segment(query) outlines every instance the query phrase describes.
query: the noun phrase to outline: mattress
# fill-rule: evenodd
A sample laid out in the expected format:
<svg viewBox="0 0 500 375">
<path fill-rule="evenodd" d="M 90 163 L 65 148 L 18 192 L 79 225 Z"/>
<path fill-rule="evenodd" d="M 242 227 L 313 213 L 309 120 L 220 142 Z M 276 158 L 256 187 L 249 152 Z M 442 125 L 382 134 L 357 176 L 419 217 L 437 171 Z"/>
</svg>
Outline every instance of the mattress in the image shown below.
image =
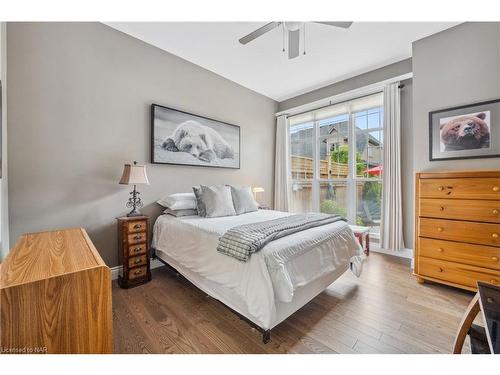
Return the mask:
<svg viewBox="0 0 500 375">
<path fill-rule="evenodd" d="M 309 284 L 323 286 L 325 280 L 332 281 L 345 272 L 351 263 L 359 265 L 363 253 L 347 223 L 342 221 L 310 229 L 284 237 L 269 243 L 260 251 L 252 255 L 249 261 L 243 262 L 216 251 L 219 237 L 234 226 L 270 220 L 291 214 L 267 209 L 254 212 L 235 216 L 215 218 L 204 218 L 197 216 L 192 216 L 177 218 L 170 215 L 161 215 L 154 224 L 152 247 L 157 250 L 157 256 L 178 269 L 181 273 L 206 292 L 247 317 L 263 328 L 270 328 L 283 318 L 284 313 L 280 310 L 295 312 L 298 299 L 308 302 L 307 293 L 302 292 L 299 299 L 296 291 L 306 289 Z"/>
</svg>

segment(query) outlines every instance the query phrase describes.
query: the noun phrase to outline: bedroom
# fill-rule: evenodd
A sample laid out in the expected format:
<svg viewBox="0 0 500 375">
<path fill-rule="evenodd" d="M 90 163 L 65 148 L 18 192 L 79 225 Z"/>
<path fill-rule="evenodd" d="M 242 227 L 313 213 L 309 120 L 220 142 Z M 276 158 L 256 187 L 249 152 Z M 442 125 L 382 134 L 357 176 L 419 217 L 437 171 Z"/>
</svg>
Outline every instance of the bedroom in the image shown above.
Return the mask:
<svg viewBox="0 0 500 375">
<path fill-rule="evenodd" d="M 430 21 L 420 15 L 412 22 L 370 22 L 352 15 L 322 22 L 271 22 L 277 15 L 256 16 L 244 22 L 228 15 L 228 22 L 132 22 L 126 17 L 110 17 L 97 11 L 86 20 L 115 20 L 107 22 L 16 22 L 29 16 L 2 21 L 2 259 L 1 268 L 2 328 L 0 345 L 3 352 L 36 348 L 52 353 L 233 353 L 446 354 L 475 351 L 468 334 L 462 346 L 457 331 L 480 282 L 500 283 L 499 248 L 500 124 L 500 23 L 464 15 Z M 61 315 L 46 328 L 37 319 L 50 319 L 51 309 L 41 309 L 47 303 L 58 303 Z M 474 322 L 484 328 L 484 305 Z M 478 141 L 455 149 L 471 138 Z M 482 330 L 491 341 L 488 326 Z M 45 286 L 56 291 L 45 295 Z"/>
</svg>

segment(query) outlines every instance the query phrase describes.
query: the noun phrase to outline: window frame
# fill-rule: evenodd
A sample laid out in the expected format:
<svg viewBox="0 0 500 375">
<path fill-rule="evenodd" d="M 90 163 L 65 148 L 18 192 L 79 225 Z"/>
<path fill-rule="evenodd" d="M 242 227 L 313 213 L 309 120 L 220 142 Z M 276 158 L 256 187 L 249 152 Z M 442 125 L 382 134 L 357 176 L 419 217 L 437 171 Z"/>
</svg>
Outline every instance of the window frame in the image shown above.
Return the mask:
<svg viewBox="0 0 500 375">
<path fill-rule="evenodd" d="M 347 219 L 350 224 L 356 224 L 357 214 L 357 184 L 360 182 L 379 182 L 383 186 L 383 173 L 376 177 L 361 177 L 357 175 L 356 164 L 356 133 L 355 114 L 362 111 L 352 112 L 352 102 L 360 97 L 343 102 L 347 107 L 347 120 L 348 132 L 348 173 L 347 177 L 321 178 L 320 169 L 321 162 L 320 155 L 320 142 L 330 138 L 329 135 L 320 135 L 320 122 L 325 119 L 313 119 L 312 143 L 313 171 L 312 178 L 295 178 L 291 177 L 289 186 L 291 192 L 294 184 L 311 184 L 311 200 L 310 204 L 313 212 L 320 212 L 320 188 L 322 183 L 345 183 L 347 190 Z M 366 117 L 368 122 L 368 111 L 375 108 L 382 108 L 379 112 L 379 127 L 363 129 L 360 133 L 365 133 L 369 135 L 370 132 L 379 131 L 382 133 L 382 139 L 385 140 L 385 134 L 383 113 L 383 103 L 381 106 L 369 107 L 362 110 L 367 112 Z M 295 125 L 288 124 L 289 128 L 288 144 L 290 152 L 292 149 L 291 145 L 292 139 L 290 129 Z M 384 162 L 383 142 L 380 163 L 383 167 Z M 371 95 L 382 94 L 381 92 L 375 92 L 367 95 Z M 381 199 L 381 207 L 383 207 L 383 199 Z M 291 160 L 291 152 L 288 159 Z M 354 202 L 352 205 L 348 202 Z"/>
</svg>

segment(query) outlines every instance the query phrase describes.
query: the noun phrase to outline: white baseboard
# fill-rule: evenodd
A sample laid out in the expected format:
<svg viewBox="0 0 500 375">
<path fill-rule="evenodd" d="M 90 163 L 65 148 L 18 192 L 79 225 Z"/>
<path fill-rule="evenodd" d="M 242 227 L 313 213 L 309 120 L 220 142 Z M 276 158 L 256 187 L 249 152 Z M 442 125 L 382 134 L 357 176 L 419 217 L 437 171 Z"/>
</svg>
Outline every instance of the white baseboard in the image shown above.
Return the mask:
<svg viewBox="0 0 500 375">
<path fill-rule="evenodd" d="M 118 275 L 119 275 L 122 268 L 122 266 L 115 266 L 117 267 L 112 267 L 111 270 L 112 280 L 114 280 L 118 279 Z M 155 260 L 151 260 L 150 268 L 153 269 L 158 268 L 164 266 L 164 264 L 157 259 L 153 259 Z"/>
<path fill-rule="evenodd" d="M 374 247 L 375 248 L 370 247 L 370 252 L 374 252 L 381 253 L 403 258 L 412 259 L 413 257 L 413 249 L 410 249 L 406 248 L 400 251 L 392 251 Z"/>
</svg>

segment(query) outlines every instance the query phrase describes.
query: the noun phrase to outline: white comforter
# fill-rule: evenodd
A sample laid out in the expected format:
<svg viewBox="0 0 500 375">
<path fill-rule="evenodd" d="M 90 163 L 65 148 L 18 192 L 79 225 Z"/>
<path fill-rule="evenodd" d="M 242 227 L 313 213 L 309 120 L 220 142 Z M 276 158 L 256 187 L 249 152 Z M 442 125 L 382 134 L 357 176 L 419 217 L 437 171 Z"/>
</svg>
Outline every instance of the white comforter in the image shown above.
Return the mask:
<svg viewBox="0 0 500 375">
<path fill-rule="evenodd" d="M 237 216 L 214 218 L 204 218 L 197 216 L 176 218 L 170 215 L 163 215 L 158 218 L 154 226 L 152 246 L 165 253 L 183 266 L 212 281 L 230 288 L 246 302 L 249 312 L 256 317 L 265 325 L 270 324 L 275 314 L 275 299 L 285 302 L 291 302 L 296 289 L 329 273 L 348 268 L 351 261 L 356 267 L 353 269 L 359 276 L 362 251 L 347 223 L 342 221 L 310 229 L 287 236 L 271 242 L 260 251 L 251 255 L 250 261 L 242 262 L 226 255 L 221 254 L 216 251 L 219 237 L 232 227 L 240 225 L 274 219 L 292 214 L 271 210 L 261 210 Z"/>
</svg>

